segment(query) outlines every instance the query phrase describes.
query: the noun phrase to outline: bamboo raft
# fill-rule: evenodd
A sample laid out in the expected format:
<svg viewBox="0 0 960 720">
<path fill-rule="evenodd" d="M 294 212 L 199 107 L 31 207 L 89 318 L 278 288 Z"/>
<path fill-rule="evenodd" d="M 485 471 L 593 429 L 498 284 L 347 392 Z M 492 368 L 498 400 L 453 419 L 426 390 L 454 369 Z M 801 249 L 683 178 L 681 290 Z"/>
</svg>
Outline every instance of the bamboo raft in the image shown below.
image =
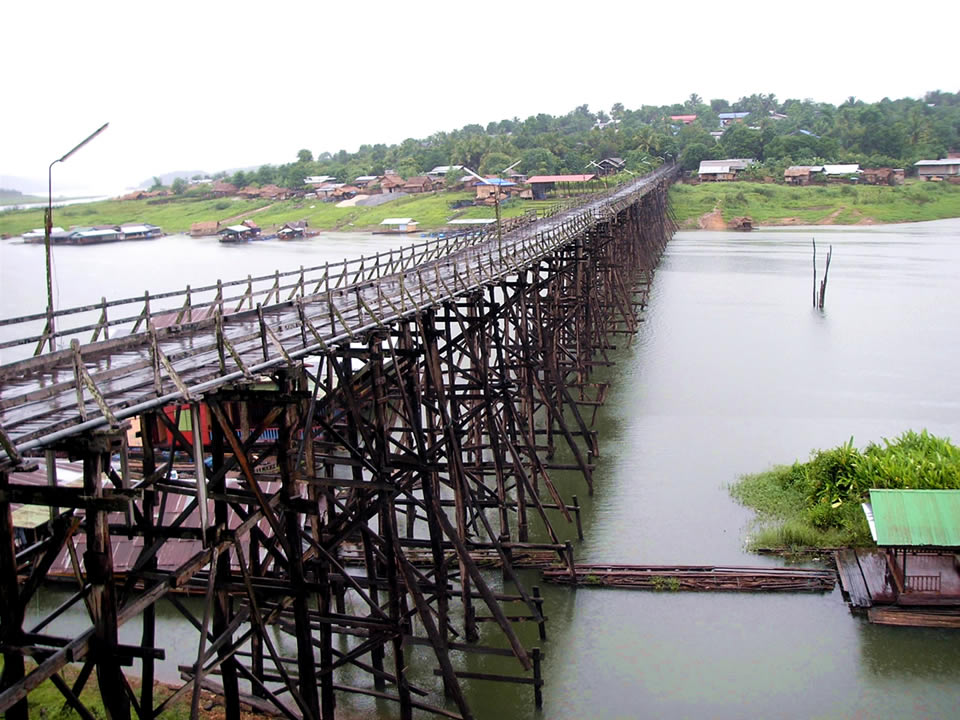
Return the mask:
<svg viewBox="0 0 960 720">
<path fill-rule="evenodd" d="M 542 571 L 543 578 L 550 582 L 583 586 L 617 587 L 654 590 L 687 591 L 763 592 L 825 592 L 833 590 L 837 575 L 831 570 L 797 568 L 713 566 L 595 564 L 575 564 L 573 575 L 568 568 L 552 568 Z"/>
</svg>

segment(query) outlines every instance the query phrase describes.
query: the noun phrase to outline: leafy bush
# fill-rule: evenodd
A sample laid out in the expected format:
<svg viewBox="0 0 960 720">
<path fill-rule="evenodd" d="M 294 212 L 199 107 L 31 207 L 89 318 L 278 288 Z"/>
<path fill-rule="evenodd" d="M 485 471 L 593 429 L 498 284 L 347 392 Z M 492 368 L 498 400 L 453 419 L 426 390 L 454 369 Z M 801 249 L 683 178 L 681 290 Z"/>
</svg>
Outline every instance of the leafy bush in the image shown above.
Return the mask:
<svg viewBox="0 0 960 720">
<path fill-rule="evenodd" d="M 752 546 L 812 546 L 831 547 L 843 544 L 858 545 L 870 543 L 870 534 L 859 504 L 868 498 L 870 489 L 960 489 L 960 449 L 952 444 L 949 439 L 936 437 L 923 430 L 919 433 L 910 430 L 894 440 L 883 439 L 882 444 L 871 443 L 862 452 L 853 446 L 853 438 L 836 448 L 814 452 L 808 462 L 778 467 L 762 473 L 743 476 L 730 490 L 734 498 L 757 511 L 766 526 L 752 540 Z"/>
</svg>

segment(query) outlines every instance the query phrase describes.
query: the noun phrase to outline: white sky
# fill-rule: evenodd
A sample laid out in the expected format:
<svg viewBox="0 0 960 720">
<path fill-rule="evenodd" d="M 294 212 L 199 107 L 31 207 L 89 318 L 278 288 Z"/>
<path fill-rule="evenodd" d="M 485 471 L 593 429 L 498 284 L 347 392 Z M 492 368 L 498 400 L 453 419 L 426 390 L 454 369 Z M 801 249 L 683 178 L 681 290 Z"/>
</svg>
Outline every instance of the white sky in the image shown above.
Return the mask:
<svg viewBox="0 0 960 720">
<path fill-rule="evenodd" d="M 852 95 L 867 101 L 960 90 L 960 62 L 956 42 L 960 2 L 935 0 L 913 3 L 829 1 L 641 2 L 470 2 L 330 0 L 264 2 L 191 0 L 148 3 L 52 0 L 42 3 L 11 2 L 0 14 L 5 31 L 0 56 L 5 75 L 0 116 L 0 174 L 36 178 L 45 186 L 47 166 L 107 120 L 107 131 L 54 170 L 54 195 L 79 190 L 119 191 L 155 174 L 178 170 L 207 170 L 292 161 L 300 147 L 317 152 L 357 149 L 360 144 L 391 143 L 475 123 L 543 113 L 562 114 L 586 102 L 594 112 L 621 101 L 627 108 L 684 101 L 692 93 L 731 101 L 754 92 L 837 103 Z"/>
</svg>

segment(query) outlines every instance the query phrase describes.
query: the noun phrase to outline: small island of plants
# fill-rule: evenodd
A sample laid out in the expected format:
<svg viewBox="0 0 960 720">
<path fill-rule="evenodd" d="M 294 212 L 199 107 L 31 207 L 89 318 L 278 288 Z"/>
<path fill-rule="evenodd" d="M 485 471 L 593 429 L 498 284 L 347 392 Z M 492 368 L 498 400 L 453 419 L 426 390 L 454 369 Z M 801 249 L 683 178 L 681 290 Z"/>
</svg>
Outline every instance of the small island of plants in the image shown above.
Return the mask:
<svg viewBox="0 0 960 720">
<path fill-rule="evenodd" d="M 853 547 L 872 545 L 872 538 L 860 503 L 869 499 L 869 489 L 960 489 L 960 449 L 947 438 L 936 437 L 923 429 L 920 433 L 910 430 L 894 440 L 883 439 L 882 444 L 870 444 L 862 451 L 854 447 L 853 439 L 833 449 L 814 451 L 809 462 L 777 467 L 767 471 L 744 476 L 730 488 L 731 495 L 742 504 L 755 510 L 758 515 L 758 526 L 748 542 L 750 550 Z"/>
</svg>

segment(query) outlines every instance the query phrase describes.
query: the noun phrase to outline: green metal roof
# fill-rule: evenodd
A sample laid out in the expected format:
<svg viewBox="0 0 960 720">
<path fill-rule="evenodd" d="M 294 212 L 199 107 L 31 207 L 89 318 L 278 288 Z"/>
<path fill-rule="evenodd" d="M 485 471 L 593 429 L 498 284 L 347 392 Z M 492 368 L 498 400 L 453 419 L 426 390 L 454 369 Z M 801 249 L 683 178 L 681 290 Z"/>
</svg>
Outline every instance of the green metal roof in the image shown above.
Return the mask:
<svg viewBox="0 0 960 720">
<path fill-rule="evenodd" d="M 881 546 L 921 546 L 960 547 L 960 490 L 881 490 L 875 489 L 870 491 L 871 505 L 876 527 L 876 543 Z"/>
</svg>

